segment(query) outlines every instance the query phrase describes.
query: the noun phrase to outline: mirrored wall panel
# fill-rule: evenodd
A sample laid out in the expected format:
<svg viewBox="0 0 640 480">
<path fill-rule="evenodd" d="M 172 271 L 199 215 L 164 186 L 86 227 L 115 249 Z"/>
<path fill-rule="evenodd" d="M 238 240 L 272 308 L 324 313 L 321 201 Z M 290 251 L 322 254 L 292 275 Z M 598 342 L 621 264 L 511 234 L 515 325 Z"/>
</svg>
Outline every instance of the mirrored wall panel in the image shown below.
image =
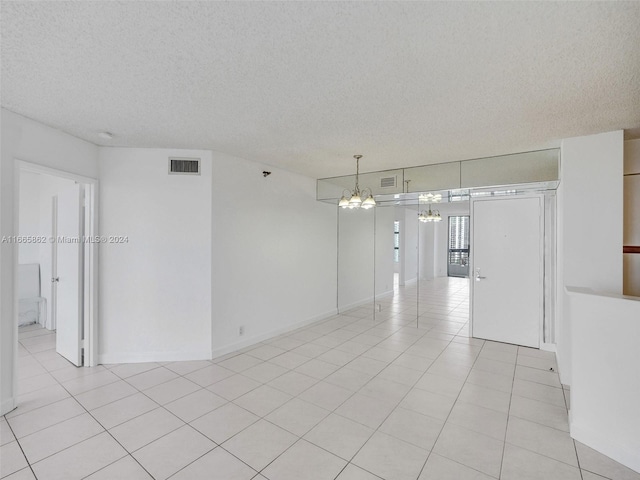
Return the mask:
<svg viewBox="0 0 640 480">
<path fill-rule="evenodd" d="M 358 316 L 367 317 L 373 319 L 374 301 L 375 268 L 374 255 L 375 227 L 376 209 L 347 209 L 338 208 L 338 273 L 337 304 L 339 313 L 347 313 L 352 311 Z"/>
</svg>

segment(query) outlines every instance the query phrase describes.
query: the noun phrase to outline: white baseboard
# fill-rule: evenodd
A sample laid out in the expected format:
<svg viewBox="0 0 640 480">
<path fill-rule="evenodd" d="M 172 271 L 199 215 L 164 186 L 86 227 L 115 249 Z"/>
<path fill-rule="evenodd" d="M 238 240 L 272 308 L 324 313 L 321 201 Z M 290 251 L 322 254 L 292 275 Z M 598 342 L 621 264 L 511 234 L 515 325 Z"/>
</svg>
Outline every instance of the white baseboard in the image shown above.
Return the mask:
<svg viewBox="0 0 640 480">
<path fill-rule="evenodd" d="M 374 297 L 367 297 L 367 298 L 348 304 L 340 306 L 340 308 L 338 309 L 340 313 L 343 313 L 354 308 L 356 308 L 367 304 L 371 304 L 372 306 L 374 299 Z"/>
<path fill-rule="evenodd" d="M 15 409 L 17 405 L 14 397 L 11 397 L 1 402 L 0 407 L 0 415 L 5 415 Z"/>
<path fill-rule="evenodd" d="M 540 350 L 545 351 L 556 353 L 557 351 L 557 349 L 556 344 L 542 342 L 540 346 Z"/>
<path fill-rule="evenodd" d="M 640 449 L 637 444 L 635 447 L 620 443 L 619 439 L 615 438 L 608 438 L 600 432 L 597 432 L 585 426 L 578 424 L 570 417 L 570 433 L 571 437 L 580 442 L 610 458 L 635 471 L 640 473 Z"/>
<path fill-rule="evenodd" d="M 289 332 L 337 314 L 337 310 L 333 309 L 329 311 L 302 321 L 293 323 L 289 325 L 231 344 L 211 350 L 187 351 L 161 352 L 125 352 L 107 353 L 99 354 L 98 359 L 99 364 L 139 363 L 152 362 L 186 361 L 197 360 L 209 360 L 261 342 L 281 334 Z"/>
<path fill-rule="evenodd" d="M 302 321 L 293 323 L 284 327 L 278 328 L 262 334 L 225 346 L 216 348 L 212 350 L 210 358 L 216 358 L 256 344 L 285 333 L 291 332 L 298 329 L 309 325 L 316 322 L 330 317 L 338 313 L 337 309 L 333 309 L 329 311 Z"/>
<path fill-rule="evenodd" d="M 200 350 L 198 351 L 184 351 L 162 352 L 126 352 L 106 353 L 98 355 L 98 364 L 104 364 L 135 363 L 158 362 L 180 361 L 201 360 L 207 360 L 211 359 L 211 350 Z"/>
</svg>

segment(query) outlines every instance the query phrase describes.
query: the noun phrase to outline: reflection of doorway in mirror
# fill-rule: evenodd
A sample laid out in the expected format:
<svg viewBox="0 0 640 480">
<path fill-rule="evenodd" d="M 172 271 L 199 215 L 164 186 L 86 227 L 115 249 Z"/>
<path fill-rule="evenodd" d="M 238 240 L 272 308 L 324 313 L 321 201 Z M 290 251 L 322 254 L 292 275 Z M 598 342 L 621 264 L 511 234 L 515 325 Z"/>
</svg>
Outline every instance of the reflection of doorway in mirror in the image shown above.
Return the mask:
<svg viewBox="0 0 640 480">
<path fill-rule="evenodd" d="M 470 249 L 469 244 L 469 215 L 463 216 L 449 216 L 448 229 L 448 246 L 447 275 L 450 277 L 469 277 L 469 253 Z"/>
</svg>

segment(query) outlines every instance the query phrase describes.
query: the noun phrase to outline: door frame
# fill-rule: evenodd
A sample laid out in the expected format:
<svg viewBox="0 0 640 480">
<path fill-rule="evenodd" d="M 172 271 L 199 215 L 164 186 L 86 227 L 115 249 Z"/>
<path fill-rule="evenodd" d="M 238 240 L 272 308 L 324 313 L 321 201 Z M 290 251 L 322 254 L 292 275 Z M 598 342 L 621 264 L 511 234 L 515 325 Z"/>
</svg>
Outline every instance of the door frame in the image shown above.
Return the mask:
<svg viewBox="0 0 640 480">
<path fill-rule="evenodd" d="M 15 158 L 14 179 L 14 193 L 13 204 L 14 232 L 19 232 L 20 174 L 26 172 L 48 175 L 71 180 L 84 185 L 85 193 L 85 236 L 95 238 L 99 235 L 98 223 L 99 205 L 99 183 L 97 179 L 83 176 L 21 160 Z M 98 274 L 99 264 L 98 260 L 99 248 L 99 242 L 85 242 L 84 247 L 84 339 L 82 347 L 84 348 L 84 366 L 91 367 L 98 365 Z M 14 305 L 18 305 L 18 248 L 14 248 L 13 255 L 14 279 Z M 18 321 L 13 322 L 15 345 L 15 351 L 18 352 Z M 14 377 L 17 370 L 17 362 L 13 362 Z"/>
<path fill-rule="evenodd" d="M 551 344 L 544 344 L 544 332 L 545 298 L 544 283 L 545 257 L 544 253 L 545 235 L 545 200 L 543 194 L 538 194 L 527 193 L 511 195 L 470 198 L 470 251 L 469 276 L 470 288 L 469 329 L 470 337 L 473 337 L 473 323 L 475 279 L 475 246 L 477 243 L 474 238 L 475 232 L 474 209 L 476 202 L 491 201 L 497 201 L 511 199 L 517 199 L 534 198 L 538 199 L 539 205 L 539 225 L 540 237 L 538 240 L 538 245 L 540 257 L 539 274 L 539 288 L 540 290 L 538 330 L 539 334 L 539 341 L 538 345 L 540 350 L 551 350 Z"/>
</svg>

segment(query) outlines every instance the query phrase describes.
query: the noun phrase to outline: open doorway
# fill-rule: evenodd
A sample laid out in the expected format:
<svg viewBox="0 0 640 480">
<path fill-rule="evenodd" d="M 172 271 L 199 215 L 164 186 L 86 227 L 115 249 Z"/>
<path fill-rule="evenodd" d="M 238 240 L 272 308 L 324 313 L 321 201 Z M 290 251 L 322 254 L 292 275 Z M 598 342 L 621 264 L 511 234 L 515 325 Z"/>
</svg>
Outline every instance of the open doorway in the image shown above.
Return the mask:
<svg viewBox="0 0 640 480">
<path fill-rule="evenodd" d="M 18 336 L 21 347 L 32 353 L 49 350 L 54 351 L 76 366 L 93 366 L 97 364 L 96 298 L 97 294 L 97 230 L 96 205 L 97 181 L 17 160 L 15 204 L 18 246 L 15 261 L 15 294 L 18 307 Z"/>
</svg>

